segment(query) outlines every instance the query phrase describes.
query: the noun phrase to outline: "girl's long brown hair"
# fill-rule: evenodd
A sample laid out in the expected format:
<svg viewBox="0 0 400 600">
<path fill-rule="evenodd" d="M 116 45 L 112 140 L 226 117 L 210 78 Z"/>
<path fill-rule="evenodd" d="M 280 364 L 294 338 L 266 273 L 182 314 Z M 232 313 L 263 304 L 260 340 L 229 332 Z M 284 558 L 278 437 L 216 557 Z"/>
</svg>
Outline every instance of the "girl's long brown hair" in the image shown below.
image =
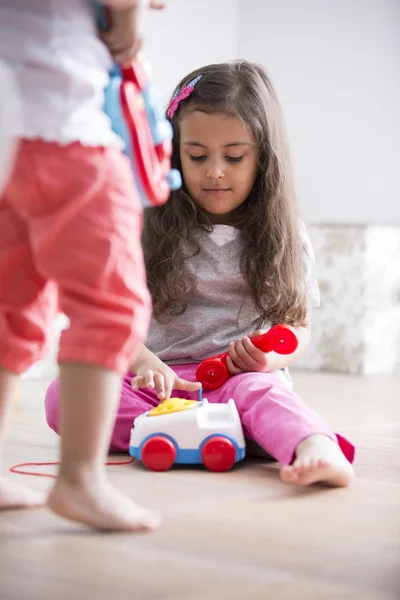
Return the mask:
<svg viewBox="0 0 400 600">
<path fill-rule="evenodd" d="M 261 67 L 245 61 L 210 65 L 192 72 L 181 81 L 178 88 L 184 87 L 198 75 L 203 75 L 188 98 L 182 101 L 171 121 L 174 132 L 172 166 L 181 170 L 180 153 L 180 119 L 195 110 L 211 113 L 224 113 L 241 119 L 254 135 L 259 151 L 258 173 L 251 193 L 242 205 L 236 210 L 231 223 L 239 229 L 243 244 L 241 270 L 260 315 L 258 327 L 268 322 L 274 324 L 283 322 L 296 326 L 305 324 L 306 310 L 303 257 L 303 249 L 300 237 L 292 173 L 283 118 L 275 92 L 267 75 Z M 200 228 L 212 231 L 212 225 L 208 216 L 189 196 L 184 185 L 181 190 L 173 192 L 164 207 L 146 209 L 144 219 L 143 242 L 149 290 L 152 296 L 154 317 L 161 321 L 184 312 L 191 295 L 194 282 L 187 273 L 186 260 L 201 250 L 195 240 L 194 232 Z"/>
</svg>

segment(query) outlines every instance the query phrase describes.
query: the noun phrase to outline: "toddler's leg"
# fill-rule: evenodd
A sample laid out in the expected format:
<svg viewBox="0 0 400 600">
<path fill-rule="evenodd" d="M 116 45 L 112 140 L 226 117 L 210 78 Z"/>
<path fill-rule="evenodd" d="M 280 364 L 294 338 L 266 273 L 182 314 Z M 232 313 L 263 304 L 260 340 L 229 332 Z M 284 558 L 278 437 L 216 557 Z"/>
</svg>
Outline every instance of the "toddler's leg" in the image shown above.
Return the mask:
<svg viewBox="0 0 400 600">
<path fill-rule="evenodd" d="M 245 435 L 259 444 L 269 454 L 277 459 L 282 466 L 281 477 L 283 481 L 299 485 L 308 485 L 319 482 L 336 486 L 346 486 L 353 477 L 353 468 L 350 462 L 354 454 L 354 448 L 347 442 L 346 448 L 350 451 L 347 459 L 338 443 L 338 438 L 321 418 L 294 393 L 283 385 L 273 374 L 253 373 L 243 373 L 232 378 L 219 390 L 208 395 L 213 402 L 213 394 L 219 394 L 219 402 L 227 402 L 230 397 L 234 398 L 241 417 Z"/>
<path fill-rule="evenodd" d="M 0 509 L 32 507 L 45 504 L 45 495 L 27 487 L 15 479 L 6 477 L 1 473 L 2 469 L 1 461 L 9 418 L 13 399 L 16 393 L 18 374 L 27 369 L 35 360 L 39 360 L 45 351 L 46 341 L 46 331 L 52 318 L 56 313 L 57 299 L 56 290 L 54 286 L 45 282 L 36 272 L 29 247 L 25 224 L 8 203 L 7 192 L 0 200 L 0 377 Z"/>
<path fill-rule="evenodd" d="M 41 214 L 35 214 L 33 247 L 38 263 L 45 274 L 59 284 L 60 306 L 70 319 L 70 328 L 63 332 L 60 345 L 61 387 L 61 463 L 58 477 L 49 497 L 49 507 L 60 516 L 100 529 L 117 530 L 142 530 L 157 527 L 159 516 L 141 508 L 119 492 L 108 482 L 105 464 L 119 399 L 121 374 L 125 372 L 146 333 L 150 315 L 150 307 L 140 243 L 141 214 L 128 161 L 118 152 L 111 149 L 89 149 L 76 145 L 65 148 L 54 148 L 41 160 L 46 166 L 46 181 L 49 188 L 49 172 L 54 178 L 55 197 L 52 208 L 52 227 L 50 233 Z M 74 177 L 65 178 L 65 173 L 73 173 Z"/>
<path fill-rule="evenodd" d="M 10 410 L 12 404 L 12 400 L 16 392 L 18 376 L 5 370 L 0 368 L 0 510 L 20 508 L 31 508 L 44 505 L 46 500 L 45 495 L 39 492 L 29 488 L 15 480 L 3 476 L 1 470 L 1 460 L 4 448 L 4 444 Z"/>
<path fill-rule="evenodd" d="M 119 374 L 99 367 L 81 364 L 63 363 L 61 367 L 61 463 L 58 479 L 49 497 L 49 507 L 59 515 L 99 529 L 120 530 L 141 530 L 152 529 L 158 525 L 159 517 L 141 508 L 119 492 L 108 482 L 104 467 L 106 460 L 119 397 L 121 379 Z"/>
</svg>

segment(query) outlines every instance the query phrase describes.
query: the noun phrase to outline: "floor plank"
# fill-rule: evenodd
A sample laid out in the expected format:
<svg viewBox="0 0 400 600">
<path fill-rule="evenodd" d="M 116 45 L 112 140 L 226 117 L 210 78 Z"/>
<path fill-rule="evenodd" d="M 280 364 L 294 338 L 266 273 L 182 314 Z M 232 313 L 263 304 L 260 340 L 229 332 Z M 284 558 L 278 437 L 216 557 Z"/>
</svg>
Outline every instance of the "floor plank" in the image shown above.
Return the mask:
<svg viewBox="0 0 400 600">
<path fill-rule="evenodd" d="M 290 600 L 336 600 L 340 599 L 393 600 L 400 598 L 400 430 L 399 375 L 364 378 L 325 374 L 295 373 L 296 388 L 302 396 L 338 429 L 357 443 L 357 478 L 348 490 L 296 489 L 279 482 L 276 464 L 260 461 L 246 461 L 228 474 L 211 474 L 200 468 L 178 468 L 162 474 L 151 473 L 138 464 L 109 467 L 110 479 L 138 501 L 164 512 L 164 526 L 151 535 L 97 534 L 58 519 L 43 509 L 27 512 L 0 513 L 0 600 L 38 600 L 95 597 L 100 600 L 133 598 L 137 600 Z M 48 428 L 44 420 L 43 399 L 46 381 L 23 381 L 20 398 L 15 408 L 5 457 L 6 467 L 24 461 L 52 461 L 58 458 L 58 438 Z M 49 489 L 51 479 L 15 476 L 40 489 Z"/>
</svg>

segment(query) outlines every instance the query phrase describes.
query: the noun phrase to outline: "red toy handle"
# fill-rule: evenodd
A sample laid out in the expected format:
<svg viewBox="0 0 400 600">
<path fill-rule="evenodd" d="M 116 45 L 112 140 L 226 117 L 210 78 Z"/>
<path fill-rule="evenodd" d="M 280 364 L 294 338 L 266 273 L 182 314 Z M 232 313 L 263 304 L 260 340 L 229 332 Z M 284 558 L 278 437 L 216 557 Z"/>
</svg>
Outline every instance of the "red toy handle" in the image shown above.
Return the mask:
<svg viewBox="0 0 400 600">
<path fill-rule="evenodd" d="M 160 206 L 168 200 L 170 193 L 170 189 L 178 189 L 180 185 L 180 177 L 175 170 L 171 170 L 172 143 L 171 138 L 160 130 L 161 123 L 168 124 L 166 120 L 161 117 L 160 112 L 154 101 L 146 71 L 141 61 L 135 58 L 129 66 L 118 68 L 122 76 L 122 81 L 119 88 L 118 99 L 114 103 L 120 108 L 114 109 L 110 116 L 111 122 L 118 126 L 117 134 L 121 136 L 128 147 L 125 152 L 131 160 L 136 182 L 138 183 L 142 203 L 146 205 Z M 110 8 L 97 2 L 98 21 L 100 28 L 107 32 L 112 24 L 112 12 Z M 123 127 L 121 132 L 120 111 L 123 117 Z M 157 135 L 153 139 L 154 127 L 157 131 Z"/>
<path fill-rule="evenodd" d="M 140 92 L 147 86 L 147 78 L 143 67 L 138 60 L 134 60 L 129 67 L 122 69 L 124 80 L 121 86 L 121 103 L 126 123 L 129 130 L 132 144 L 132 152 L 136 159 L 137 166 L 144 191 L 150 203 L 155 206 L 159 206 L 165 203 L 169 196 L 170 190 L 168 183 L 165 178 L 170 169 L 170 160 L 172 153 L 172 142 L 168 138 L 155 148 L 145 107 Z"/>
<path fill-rule="evenodd" d="M 298 343 L 296 335 L 290 327 L 286 325 L 276 325 L 264 334 L 251 339 L 252 343 L 258 348 L 265 352 L 274 351 L 279 354 L 285 355 L 293 353 L 297 349 Z M 228 352 L 226 352 L 217 356 L 206 359 L 198 366 L 196 373 L 196 377 L 205 390 L 213 390 L 217 389 L 225 383 L 231 375 L 228 370 L 226 363 Z"/>
</svg>

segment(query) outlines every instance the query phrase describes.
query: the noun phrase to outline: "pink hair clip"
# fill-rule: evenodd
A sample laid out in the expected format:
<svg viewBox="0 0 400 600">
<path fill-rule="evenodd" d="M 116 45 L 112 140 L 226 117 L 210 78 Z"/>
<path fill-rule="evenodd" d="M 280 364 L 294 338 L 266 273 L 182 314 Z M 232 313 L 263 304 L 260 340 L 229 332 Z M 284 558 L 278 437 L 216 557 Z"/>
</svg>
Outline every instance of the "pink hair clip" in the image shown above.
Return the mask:
<svg viewBox="0 0 400 600">
<path fill-rule="evenodd" d="M 188 97 L 192 93 L 195 86 L 202 77 L 202 75 L 200 75 L 195 78 L 186 86 L 181 89 L 178 88 L 171 100 L 167 111 L 167 115 L 171 120 L 179 106 L 180 102 Z"/>
</svg>

